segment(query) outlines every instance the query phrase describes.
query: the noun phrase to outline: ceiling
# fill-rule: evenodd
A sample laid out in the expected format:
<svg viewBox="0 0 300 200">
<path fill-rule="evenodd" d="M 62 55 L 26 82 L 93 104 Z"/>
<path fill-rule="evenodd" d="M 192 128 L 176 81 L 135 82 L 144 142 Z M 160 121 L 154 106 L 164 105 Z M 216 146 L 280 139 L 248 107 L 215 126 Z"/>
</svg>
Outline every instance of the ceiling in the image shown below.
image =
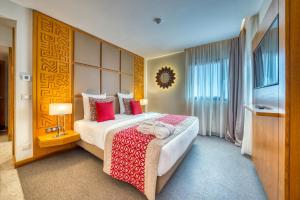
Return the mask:
<svg viewBox="0 0 300 200">
<path fill-rule="evenodd" d="M 11 0 L 25 7 L 33 8 L 92 34 L 142 56 L 146 58 L 151 58 L 184 50 L 186 48 L 215 41 L 226 39 L 236 36 L 239 32 L 242 19 L 246 16 L 250 16 L 258 12 L 263 0 Z M 161 17 L 163 21 L 160 25 L 154 24 L 153 17 Z"/>
</svg>

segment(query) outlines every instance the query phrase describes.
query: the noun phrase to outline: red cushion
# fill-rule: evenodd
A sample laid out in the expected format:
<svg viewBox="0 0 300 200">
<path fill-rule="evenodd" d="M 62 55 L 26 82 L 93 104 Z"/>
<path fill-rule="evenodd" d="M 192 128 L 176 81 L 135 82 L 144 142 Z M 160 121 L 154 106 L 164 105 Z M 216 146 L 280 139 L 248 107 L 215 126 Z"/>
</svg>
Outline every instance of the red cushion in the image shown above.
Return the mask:
<svg viewBox="0 0 300 200">
<path fill-rule="evenodd" d="M 133 116 L 134 115 L 140 114 L 143 113 L 141 106 L 139 101 L 137 101 L 131 100 L 130 103 Z"/>
<path fill-rule="evenodd" d="M 101 122 L 109 120 L 114 120 L 115 118 L 113 104 L 113 102 L 96 102 L 96 108 L 97 118 L 97 122 Z"/>
</svg>

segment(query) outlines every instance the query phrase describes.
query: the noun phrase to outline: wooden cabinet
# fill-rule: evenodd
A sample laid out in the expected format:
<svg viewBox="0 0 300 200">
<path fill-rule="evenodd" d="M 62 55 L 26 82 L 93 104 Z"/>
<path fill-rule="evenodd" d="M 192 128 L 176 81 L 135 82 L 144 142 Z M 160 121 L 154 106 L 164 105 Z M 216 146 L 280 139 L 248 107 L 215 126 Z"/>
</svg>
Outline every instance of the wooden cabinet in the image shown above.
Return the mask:
<svg viewBox="0 0 300 200">
<path fill-rule="evenodd" d="M 254 111 L 253 116 L 253 160 L 258 174 L 262 183 L 267 194 L 269 199 L 278 199 L 279 181 L 279 164 L 278 166 L 279 158 L 279 125 L 279 118 L 270 116 L 263 116 L 257 115 Z"/>
<path fill-rule="evenodd" d="M 268 197 L 268 199 L 273 200 L 282 199 L 282 191 L 284 188 L 284 183 L 282 183 L 282 179 L 281 174 L 283 170 L 280 163 L 283 161 L 281 159 L 284 148 L 280 146 L 281 142 L 280 141 L 280 130 L 284 125 L 284 115 L 281 110 L 273 107 L 270 109 L 258 109 L 253 105 L 251 106 L 246 106 L 246 108 L 252 112 L 253 149 L 252 154 L 252 158 L 258 175 L 263 185 L 265 191 Z"/>
</svg>

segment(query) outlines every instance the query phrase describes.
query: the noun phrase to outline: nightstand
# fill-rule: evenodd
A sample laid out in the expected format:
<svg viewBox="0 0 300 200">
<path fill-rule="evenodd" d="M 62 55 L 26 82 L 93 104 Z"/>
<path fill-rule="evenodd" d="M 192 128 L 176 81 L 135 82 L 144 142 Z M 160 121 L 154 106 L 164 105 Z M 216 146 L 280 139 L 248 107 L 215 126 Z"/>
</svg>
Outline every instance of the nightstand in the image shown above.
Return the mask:
<svg viewBox="0 0 300 200">
<path fill-rule="evenodd" d="M 41 148 L 51 147 L 63 145 L 70 143 L 76 142 L 76 141 L 80 140 L 80 135 L 72 130 L 68 130 L 67 132 L 66 130 L 66 134 L 59 137 L 55 137 L 55 135 L 58 133 L 53 133 L 41 136 L 38 137 L 38 143 Z"/>
</svg>

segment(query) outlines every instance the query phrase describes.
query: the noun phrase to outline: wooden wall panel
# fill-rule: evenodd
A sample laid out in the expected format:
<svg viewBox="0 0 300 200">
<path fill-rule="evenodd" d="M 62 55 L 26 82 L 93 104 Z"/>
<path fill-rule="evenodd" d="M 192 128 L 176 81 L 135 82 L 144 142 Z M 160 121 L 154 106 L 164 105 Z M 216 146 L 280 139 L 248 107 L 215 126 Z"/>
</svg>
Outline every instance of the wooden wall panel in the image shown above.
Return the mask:
<svg viewBox="0 0 300 200">
<path fill-rule="evenodd" d="M 43 156 L 56 151 L 70 147 L 70 145 L 63 146 L 56 148 L 39 148 L 37 141 L 37 136 L 45 134 L 45 128 L 57 125 L 56 116 L 48 116 L 48 108 L 50 103 L 71 103 L 73 94 L 72 84 L 73 76 L 73 68 L 72 64 L 73 58 L 72 51 L 73 53 L 73 32 L 71 27 L 54 19 L 35 11 L 34 12 L 34 28 L 33 38 L 34 46 L 33 50 L 34 58 L 33 81 L 33 144 L 34 156 L 35 158 Z M 66 129 L 72 129 L 72 117 L 70 114 L 66 119 Z"/>
<path fill-rule="evenodd" d="M 135 56 L 134 59 L 134 95 L 135 99 L 139 100 L 144 98 L 144 58 L 137 56 Z"/>
<path fill-rule="evenodd" d="M 260 116 L 253 114 L 253 153 L 252 157 L 258 174 L 263 184 L 265 190 L 268 196 L 268 199 L 273 200 L 278 200 L 278 181 L 279 165 L 278 167 L 279 157 L 278 139 L 279 117 L 272 117 Z"/>
<path fill-rule="evenodd" d="M 289 193 L 290 191 L 289 199 L 296 200 L 300 200 L 300 130 L 299 126 L 300 120 L 300 57 L 300 11 L 300 0 L 286 0 L 286 23 L 287 27 L 286 30 L 288 30 L 286 34 L 287 44 L 286 58 L 287 68 L 286 74 L 287 80 L 287 84 L 286 88 L 287 92 L 287 98 L 286 102 L 287 108 L 287 114 L 288 116 L 286 121 L 287 131 L 289 131 L 290 146 L 289 151 L 289 171 L 290 175 L 289 186 Z"/>
<path fill-rule="evenodd" d="M 287 44 L 286 37 L 287 28 L 286 23 L 286 4 L 285 0 L 279 0 L 279 46 L 279 93 L 278 91 L 279 97 L 279 108 L 284 115 L 283 117 L 279 119 L 279 176 L 279 180 L 278 185 L 279 183 L 278 199 L 289 199 L 289 173 L 288 169 L 289 163 L 288 159 L 289 139 L 288 133 L 286 130 L 286 118 L 287 114 L 286 109 L 286 84 L 287 80 L 286 75 L 286 42 Z"/>
</svg>

